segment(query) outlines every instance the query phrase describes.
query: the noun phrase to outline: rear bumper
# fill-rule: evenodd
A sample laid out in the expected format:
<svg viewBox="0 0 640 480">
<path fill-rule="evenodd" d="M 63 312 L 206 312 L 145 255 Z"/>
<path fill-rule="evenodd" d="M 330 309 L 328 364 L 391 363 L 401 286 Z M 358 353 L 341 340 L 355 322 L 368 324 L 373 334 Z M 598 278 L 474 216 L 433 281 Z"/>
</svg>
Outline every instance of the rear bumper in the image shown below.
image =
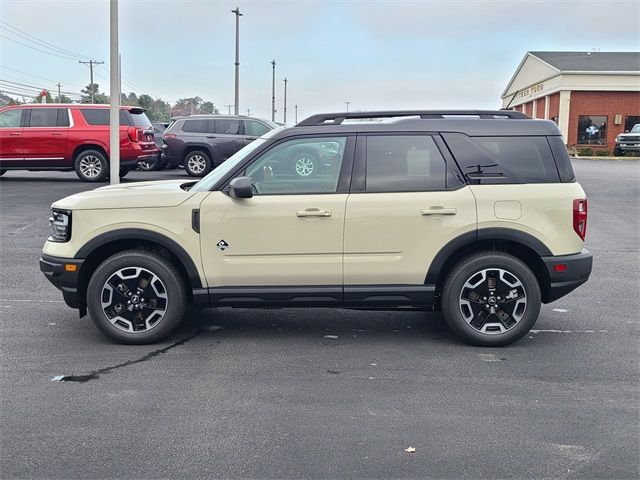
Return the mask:
<svg viewBox="0 0 640 480">
<path fill-rule="evenodd" d="M 581 253 L 569 255 L 542 257 L 549 276 L 549 282 L 548 287 L 543 294 L 543 302 L 548 303 L 552 302 L 566 295 L 587 281 L 592 270 L 593 256 L 588 250 L 583 249 Z M 556 271 L 556 269 L 562 270 L 564 267 L 564 271 Z"/>
<path fill-rule="evenodd" d="M 78 290 L 78 280 L 83 261 L 83 259 L 70 259 L 50 256 L 43 254 L 39 262 L 41 270 L 45 276 L 54 286 L 62 291 L 64 301 L 70 307 L 84 309 L 84 301 L 81 301 Z"/>
</svg>

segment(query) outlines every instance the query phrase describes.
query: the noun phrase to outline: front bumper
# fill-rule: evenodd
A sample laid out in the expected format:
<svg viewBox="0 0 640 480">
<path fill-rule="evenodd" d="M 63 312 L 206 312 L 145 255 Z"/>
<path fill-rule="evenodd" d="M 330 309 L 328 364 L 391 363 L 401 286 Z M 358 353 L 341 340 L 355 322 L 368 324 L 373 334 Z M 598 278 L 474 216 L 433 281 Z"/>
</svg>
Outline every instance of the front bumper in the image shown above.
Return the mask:
<svg viewBox="0 0 640 480">
<path fill-rule="evenodd" d="M 83 309 L 85 308 L 84 301 L 80 296 L 78 290 L 78 281 L 81 268 L 84 260 L 55 257 L 43 254 L 39 262 L 41 270 L 45 276 L 54 286 L 62 291 L 64 301 L 69 307 Z"/>
<path fill-rule="evenodd" d="M 549 281 L 547 288 L 543 289 L 543 303 L 550 303 L 566 295 L 587 281 L 592 270 L 593 256 L 587 249 L 583 249 L 581 253 L 577 254 L 557 256 L 542 257 L 549 276 Z"/>
<path fill-rule="evenodd" d="M 615 145 L 615 149 L 625 152 L 640 152 L 640 143 L 619 143 Z"/>
</svg>

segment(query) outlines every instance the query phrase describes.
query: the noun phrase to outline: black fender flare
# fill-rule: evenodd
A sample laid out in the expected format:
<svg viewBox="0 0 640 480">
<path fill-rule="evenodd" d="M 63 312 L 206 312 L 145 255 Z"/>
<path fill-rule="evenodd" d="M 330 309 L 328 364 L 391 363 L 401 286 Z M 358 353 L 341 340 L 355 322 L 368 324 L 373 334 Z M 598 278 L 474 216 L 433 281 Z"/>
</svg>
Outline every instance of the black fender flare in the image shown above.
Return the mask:
<svg viewBox="0 0 640 480">
<path fill-rule="evenodd" d="M 445 264 L 456 251 L 465 246 L 476 242 L 494 240 L 509 241 L 523 245 L 534 251 L 540 256 L 550 256 L 553 254 L 544 243 L 532 235 L 522 231 L 514 229 L 497 227 L 493 228 L 485 228 L 467 232 L 455 238 L 447 243 L 436 255 L 430 265 L 425 280 L 425 284 L 437 284 L 441 272 Z"/>
<path fill-rule="evenodd" d="M 82 246 L 75 255 L 74 258 L 79 259 L 86 259 L 93 252 L 97 249 L 109 243 L 121 240 L 143 240 L 152 242 L 160 245 L 176 256 L 181 263 L 187 273 L 193 289 L 202 288 L 202 285 L 199 273 L 193 261 L 187 252 L 175 241 L 159 233 L 139 228 L 124 228 L 103 233 L 95 237 Z"/>
</svg>

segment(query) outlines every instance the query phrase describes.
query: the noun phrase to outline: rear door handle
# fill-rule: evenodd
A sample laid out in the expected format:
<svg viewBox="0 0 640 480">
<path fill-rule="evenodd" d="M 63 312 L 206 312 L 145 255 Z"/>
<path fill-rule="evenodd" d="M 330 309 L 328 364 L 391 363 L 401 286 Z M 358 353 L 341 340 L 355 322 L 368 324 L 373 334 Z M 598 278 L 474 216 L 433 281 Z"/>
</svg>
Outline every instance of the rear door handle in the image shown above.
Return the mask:
<svg viewBox="0 0 640 480">
<path fill-rule="evenodd" d="M 448 215 L 457 215 L 457 208 L 447 208 L 439 206 L 435 206 L 437 207 L 432 207 L 428 209 L 421 209 L 421 215 L 424 216 Z"/>
<path fill-rule="evenodd" d="M 212 139 L 216 138 L 216 136 L 214 135 L 208 135 L 206 136 L 205 137 L 205 138 Z"/>
<path fill-rule="evenodd" d="M 332 212 L 328 210 L 321 210 L 317 208 L 309 208 L 304 210 L 296 212 L 297 217 L 332 217 Z"/>
<path fill-rule="evenodd" d="M 10 132 L 9 135 L 12 136 L 19 136 L 22 135 L 18 132 Z"/>
</svg>

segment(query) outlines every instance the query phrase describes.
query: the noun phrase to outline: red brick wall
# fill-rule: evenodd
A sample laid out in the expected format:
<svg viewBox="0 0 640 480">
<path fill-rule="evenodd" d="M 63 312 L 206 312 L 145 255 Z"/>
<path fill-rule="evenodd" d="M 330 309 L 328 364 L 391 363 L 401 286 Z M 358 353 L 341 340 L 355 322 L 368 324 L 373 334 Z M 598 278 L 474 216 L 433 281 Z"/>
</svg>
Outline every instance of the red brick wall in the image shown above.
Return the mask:
<svg viewBox="0 0 640 480">
<path fill-rule="evenodd" d="M 545 118 L 545 99 L 544 97 L 537 100 L 536 101 L 537 105 L 536 106 L 536 118 L 543 119 Z"/>
<path fill-rule="evenodd" d="M 549 119 L 553 119 L 555 117 L 559 116 L 559 109 L 560 95 L 561 94 L 557 93 L 550 96 L 549 111 Z"/>
<path fill-rule="evenodd" d="M 568 140 L 568 144 L 572 145 L 577 143 L 578 115 L 605 115 L 608 117 L 607 122 L 607 145 L 599 148 L 613 151 L 616 136 L 623 131 L 624 125 L 624 117 L 627 115 L 640 115 L 640 92 L 608 92 L 586 91 L 571 91 L 570 106 Z M 614 125 L 615 115 L 622 114 L 622 123 L 619 125 Z M 552 107 L 549 111 L 553 111 Z"/>
</svg>

